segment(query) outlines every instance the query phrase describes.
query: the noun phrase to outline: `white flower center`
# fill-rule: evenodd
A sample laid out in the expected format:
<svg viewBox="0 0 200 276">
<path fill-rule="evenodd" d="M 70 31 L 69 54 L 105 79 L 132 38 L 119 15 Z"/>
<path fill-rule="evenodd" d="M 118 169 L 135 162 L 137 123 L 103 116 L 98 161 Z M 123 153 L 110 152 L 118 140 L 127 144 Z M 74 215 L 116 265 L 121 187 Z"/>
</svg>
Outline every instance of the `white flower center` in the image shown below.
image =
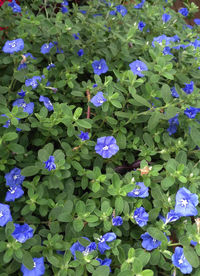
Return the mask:
<svg viewBox="0 0 200 276">
<path fill-rule="evenodd" d="M 26 106 L 25 102 L 23 105 L 22 103 L 22 107 L 25 108 Z"/>
<path fill-rule="evenodd" d="M 18 175 L 14 175 L 13 178 L 15 180 L 20 176 Z"/>
<path fill-rule="evenodd" d="M 153 239 L 154 244 L 157 240 L 153 238 Z"/>
<path fill-rule="evenodd" d="M 141 67 L 139 65 L 137 68 L 137 71 L 142 71 Z"/>
<path fill-rule="evenodd" d="M 185 199 L 181 199 L 181 203 L 182 207 L 186 207 L 188 203 L 189 202 Z"/>
<path fill-rule="evenodd" d="M 101 65 L 99 65 L 98 67 L 99 71 L 101 69 Z"/>
<path fill-rule="evenodd" d="M 3 217 L 3 214 L 1 210 L 0 213 L 0 218 Z"/>
<path fill-rule="evenodd" d="M 105 102 L 101 99 L 98 100 L 99 103 L 102 103 Z"/>
<path fill-rule="evenodd" d="M 9 42 L 9 46 L 13 47 L 12 48 L 16 47 L 16 43 L 14 42 L 10 43 Z"/>
<path fill-rule="evenodd" d="M 36 263 L 34 261 L 33 268 L 36 268 Z"/>
<path fill-rule="evenodd" d="M 16 190 L 16 188 L 14 189 L 12 188 L 8 190 L 11 192 L 9 193 L 14 194 Z"/>
<path fill-rule="evenodd" d="M 103 150 L 108 150 L 109 148 L 107 145 L 103 147 Z"/>
<path fill-rule="evenodd" d="M 178 261 L 179 264 L 183 264 L 185 258 L 183 254 L 180 259 Z"/>
<path fill-rule="evenodd" d="M 137 188 L 134 192 L 135 195 L 139 195 L 140 194 L 140 190 L 138 189 Z"/>
</svg>

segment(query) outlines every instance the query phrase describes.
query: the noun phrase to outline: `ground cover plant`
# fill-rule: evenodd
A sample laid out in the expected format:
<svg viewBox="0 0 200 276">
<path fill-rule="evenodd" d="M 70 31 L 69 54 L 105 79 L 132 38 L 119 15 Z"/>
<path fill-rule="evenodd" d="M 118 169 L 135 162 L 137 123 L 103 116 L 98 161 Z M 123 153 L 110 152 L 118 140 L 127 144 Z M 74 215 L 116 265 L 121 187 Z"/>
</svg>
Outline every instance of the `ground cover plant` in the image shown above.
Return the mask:
<svg viewBox="0 0 200 276">
<path fill-rule="evenodd" d="M 85 2 L 79 6 L 69 1 L 56 0 L 40 1 L 12 1 L 0 1 L 1 50 L 0 67 L 0 160 L 1 199 L 0 204 L 0 276 L 17 275 L 96 276 L 117 275 L 121 276 L 200 275 L 199 261 L 200 251 L 200 224 L 198 200 L 200 181 L 200 95 L 200 40 L 198 36 L 200 28 L 200 19 L 196 18 L 193 26 L 187 25 L 184 19 L 191 17 L 198 9 L 195 5 L 186 3 L 177 13 L 170 8 L 173 4 L 171 0 L 113 1 L 95 0 Z"/>
</svg>

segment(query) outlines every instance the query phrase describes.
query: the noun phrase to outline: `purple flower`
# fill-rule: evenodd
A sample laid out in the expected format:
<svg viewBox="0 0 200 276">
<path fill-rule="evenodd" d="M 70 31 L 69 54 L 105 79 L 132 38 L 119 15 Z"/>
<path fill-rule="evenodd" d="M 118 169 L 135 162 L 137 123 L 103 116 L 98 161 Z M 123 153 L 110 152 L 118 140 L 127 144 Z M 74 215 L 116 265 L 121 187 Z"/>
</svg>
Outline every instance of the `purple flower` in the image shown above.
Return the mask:
<svg viewBox="0 0 200 276">
<path fill-rule="evenodd" d="M 49 69 L 50 71 L 50 69 L 55 67 L 55 64 L 51 63 L 46 67 L 48 71 Z"/>
<path fill-rule="evenodd" d="M 49 170 L 47 171 L 50 171 L 56 169 L 56 165 L 55 162 L 54 164 L 55 160 L 54 156 L 49 156 L 49 159 L 48 160 L 43 162 L 44 164 L 45 162 L 45 168 Z"/>
<path fill-rule="evenodd" d="M 167 216 L 164 222 L 165 222 L 165 224 L 176 221 L 180 218 L 180 215 L 175 212 L 174 210 L 169 210 L 171 211 L 167 213 Z"/>
<path fill-rule="evenodd" d="M 13 233 L 12 234 L 12 235 L 18 242 L 23 243 L 27 240 L 33 237 L 33 228 L 32 228 L 27 224 L 25 223 L 24 225 L 16 224 L 14 222 L 15 228 L 15 229 Z"/>
<path fill-rule="evenodd" d="M 53 106 L 49 98 L 48 97 L 40 96 L 39 100 L 40 102 L 44 102 L 44 106 L 49 110 L 47 111 L 53 111 L 53 109 L 54 111 Z"/>
<path fill-rule="evenodd" d="M 21 7 L 17 4 L 15 0 L 11 0 L 13 1 L 10 3 L 8 3 L 8 7 L 9 5 L 12 9 L 14 13 L 20 13 L 21 11 Z"/>
<path fill-rule="evenodd" d="M 147 25 L 143 22 L 141 20 L 138 24 L 138 29 L 141 31 L 143 31 L 143 28 Z"/>
<path fill-rule="evenodd" d="M 178 124 L 179 126 L 178 115 L 178 114 L 175 115 L 175 116 L 168 120 L 169 126 L 169 128 L 167 130 L 170 136 L 171 135 L 173 134 L 176 133 L 177 129 Z"/>
<path fill-rule="evenodd" d="M 14 101 L 12 105 L 15 106 L 22 107 L 24 112 L 27 112 L 29 115 L 33 113 L 34 108 L 34 104 L 33 102 L 27 103 L 23 100 L 25 99 L 18 99 Z"/>
<path fill-rule="evenodd" d="M 95 147 L 95 151 L 104 158 L 109 158 L 114 155 L 119 151 L 119 148 L 117 144 L 116 143 L 116 139 L 112 136 L 106 136 L 97 139 L 97 143 Z"/>
<path fill-rule="evenodd" d="M 2 227 L 6 225 L 8 223 L 6 222 L 12 221 L 12 217 L 10 212 L 10 208 L 9 205 L 3 204 L 0 203 L 0 226 Z"/>
<path fill-rule="evenodd" d="M 145 233 L 141 235 L 142 240 L 143 238 L 142 247 L 148 251 L 150 251 L 160 246 L 161 242 L 153 238 L 146 232 Z"/>
<path fill-rule="evenodd" d="M 193 92 L 194 88 L 194 83 L 192 80 L 189 84 L 185 83 L 185 87 L 182 89 L 186 94 L 191 94 Z"/>
<path fill-rule="evenodd" d="M 42 54 L 46 54 L 49 53 L 51 48 L 55 46 L 54 45 L 51 41 L 50 43 L 46 43 L 42 45 L 40 51 Z"/>
<path fill-rule="evenodd" d="M 164 23 L 168 22 L 171 18 L 171 15 L 167 14 L 163 14 L 162 17 L 162 19 Z"/>
<path fill-rule="evenodd" d="M 188 9 L 186 8 L 182 8 L 177 11 L 184 16 L 187 16 L 188 14 Z"/>
<path fill-rule="evenodd" d="M 194 207 L 198 205 L 198 197 L 196 194 L 192 194 L 189 190 L 183 187 L 179 189 L 176 195 L 176 198 L 175 211 L 180 217 L 185 216 L 196 216 L 198 213 L 197 209 Z"/>
<path fill-rule="evenodd" d="M 112 260 L 108 258 L 106 258 L 103 260 L 99 258 L 96 258 L 96 260 L 100 262 L 100 266 L 104 266 L 104 265 L 109 267 L 110 269 L 110 263 L 111 265 Z M 111 273 L 111 268 L 110 271 Z"/>
<path fill-rule="evenodd" d="M 27 269 L 22 263 L 21 270 L 23 274 L 23 276 L 40 276 L 44 275 L 45 271 L 44 261 L 44 257 L 40 257 L 42 258 L 33 258 L 34 266 L 32 270 Z"/>
<path fill-rule="evenodd" d="M 40 76 L 34 76 L 31 78 L 26 80 L 25 83 L 25 84 L 27 87 L 32 86 L 32 90 L 33 89 L 37 88 L 39 84 L 38 81 L 41 82 L 41 80 L 42 80 Z"/>
<path fill-rule="evenodd" d="M 18 186 L 22 184 L 25 178 L 25 177 L 21 175 L 21 169 L 17 168 L 13 168 L 10 172 L 5 175 L 6 183 L 7 186 L 14 187 L 14 189 L 17 185 Z"/>
<path fill-rule="evenodd" d="M 17 199 L 23 196 L 24 192 L 20 185 L 18 186 L 14 186 L 9 189 L 6 194 L 5 201 L 9 202 L 11 201 L 15 201 L 15 199 Z"/>
<path fill-rule="evenodd" d="M 106 73 L 108 71 L 108 67 L 105 60 L 103 59 L 99 60 L 100 61 L 96 60 L 92 63 L 93 71 L 94 69 L 94 74 L 101 75 L 102 73 Z"/>
<path fill-rule="evenodd" d="M 183 248 L 179 247 L 177 247 L 175 248 L 175 252 L 172 256 L 172 261 L 174 265 L 174 266 L 178 267 L 183 274 L 190 274 L 192 271 L 192 267 L 191 265 L 187 260 L 184 255 Z"/>
<path fill-rule="evenodd" d="M 115 216 L 117 217 L 113 217 L 112 220 L 112 225 L 115 226 L 121 226 L 123 224 L 123 220 L 121 216 Z"/>
<path fill-rule="evenodd" d="M 98 107 L 102 105 L 105 101 L 108 101 L 104 98 L 103 93 L 102 91 L 98 91 L 96 95 L 92 97 L 91 102 L 92 102 L 94 106 Z"/>
<path fill-rule="evenodd" d="M 75 40 L 79 40 L 80 39 L 79 36 L 81 34 L 77 33 L 77 34 L 74 33 L 72 34 Z"/>
<path fill-rule="evenodd" d="M 80 135 L 78 135 L 79 137 L 82 141 L 89 140 L 89 133 L 88 132 L 84 132 L 82 130 Z"/>
<path fill-rule="evenodd" d="M 117 12 L 118 12 L 124 17 L 127 13 L 127 9 L 122 5 L 117 5 L 116 8 Z"/>
<path fill-rule="evenodd" d="M 196 117 L 197 113 L 199 113 L 200 112 L 200 108 L 191 107 L 190 105 L 190 108 L 186 108 L 184 111 L 184 114 L 190 119 L 194 119 Z"/>
<path fill-rule="evenodd" d="M 102 254 L 107 250 L 111 249 L 110 248 L 106 243 L 106 242 L 110 242 L 116 239 L 116 234 L 112 232 L 108 232 L 110 233 L 107 233 L 101 237 L 100 238 L 98 245 L 99 252 Z"/>
<path fill-rule="evenodd" d="M 85 50 L 81 49 L 77 52 L 78 56 L 83 56 L 84 55 L 84 51 Z"/>
<path fill-rule="evenodd" d="M 175 87 L 172 87 L 171 90 L 171 95 L 176 98 L 179 98 L 179 95 L 176 90 Z"/>
<path fill-rule="evenodd" d="M 194 22 L 196 25 L 200 25 L 200 19 L 199 18 L 195 18 L 194 21 Z"/>
<path fill-rule="evenodd" d="M 141 188 L 136 188 L 132 190 L 134 191 L 129 192 L 127 195 L 127 196 L 132 197 L 137 197 L 144 198 L 149 196 L 148 188 L 149 190 L 149 188 L 145 186 L 143 182 L 136 182 L 136 185 L 140 187 Z"/>
<path fill-rule="evenodd" d="M 139 208 L 138 208 L 134 211 L 134 215 L 133 217 L 138 225 L 141 227 L 145 226 L 147 224 L 149 216 L 147 212 L 144 211 L 146 210 L 142 207 Z"/>
<path fill-rule="evenodd" d="M 18 52 L 23 50 L 24 48 L 24 41 L 20 38 L 15 40 L 9 41 L 7 41 L 3 47 L 2 51 L 5 53 L 13 54 L 14 52 Z"/>
<path fill-rule="evenodd" d="M 96 250 L 96 243 L 94 242 L 90 242 L 91 241 L 87 238 L 85 237 L 81 237 L 89 241 L 90 243 L 87 247 L 86 247 L 79 243 L 78 241 L 73 244 L 70 249 L 71 252 L 74 257 L 75 260 L 76 258 L 76 251 L 82 252 L 84 254 L 82 255 L 87 255 L 91 252 L 95 250 Z"/>
<path fill-rule="evenodd" d="M 139 4 L 135 5 L 134 8 L 139 9 L 141 9 L 143 6 L 146 0 L 142 0 Z"/>
<path fill-rule="evenodd" d="M 134 75 L 138 75 L 138 76 L 142 77 L 145 76 L 141 73 L 144 71 L 147 71 L 148 69 L 146 65 L 146 64 L 139 60 L 137 60 L 129 64 L 129 66 Z"/>
</svg>

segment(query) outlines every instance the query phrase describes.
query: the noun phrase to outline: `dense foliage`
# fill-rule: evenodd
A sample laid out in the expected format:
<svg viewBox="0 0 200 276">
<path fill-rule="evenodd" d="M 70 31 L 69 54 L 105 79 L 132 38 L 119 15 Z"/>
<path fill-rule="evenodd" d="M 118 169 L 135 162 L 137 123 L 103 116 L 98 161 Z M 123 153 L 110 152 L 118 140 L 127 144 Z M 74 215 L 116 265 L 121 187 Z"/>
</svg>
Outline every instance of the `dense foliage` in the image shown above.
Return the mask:
<svg viewBox="0 0 200 276">
<path fill-rule="evenodd" d="M 187 25 L 184 19 L 193 15 L 199 9 L 193 4 L 186 5 L 177 13 L 171 9 L 172 0 L 112 1 L 99 0 L 87 1 L 86 5 L 78 6 L 71 2 L 60 0 L 49 0 L 15 1 L 0 1 L 1 50 L 0 67 L 0 176 L 1 184 L 0 223 L 0 276 L 17 275 L 96 276 L 117 275 L 121 276 L 200 275 L 199 261 L 200 251 L 200 224 L 198 198 L 200 191 L 200 95 L 200 41 L 198 35 L 200 28 L 200 19 L 195 19 L 194 27 Z"/>
</svg>

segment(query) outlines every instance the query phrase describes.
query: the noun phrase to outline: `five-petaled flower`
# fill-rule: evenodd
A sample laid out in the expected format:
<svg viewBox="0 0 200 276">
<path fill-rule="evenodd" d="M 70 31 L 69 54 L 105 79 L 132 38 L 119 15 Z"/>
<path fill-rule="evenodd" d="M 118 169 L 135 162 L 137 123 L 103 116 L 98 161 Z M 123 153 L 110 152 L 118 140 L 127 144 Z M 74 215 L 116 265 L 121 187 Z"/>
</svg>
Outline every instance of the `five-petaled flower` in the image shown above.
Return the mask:
<svg viewBox="0 0 200 276">
<path fill-rule="evenodd" d="M 196 25 L 200 25 L 200 19 L 199 18 L 195 18 L 194 21 L 194 22 Z"/>
<path fill-rule="evenodd" d="M 51 48 L 55 46 L 54 45 L 51 41 L 50 43 L 46 43 L 41 46 L 41 50 L 39 51 L 43 54 L 45 54 L 49 53 Z"/>
<path fill-rule="evenodd" d="M 187 16 L 188 14 L 188 9 L 186 8 L 182 8 L 177 11 L 184 16 Z"/>
<path fill-rule="evenodd" d="M 186 94 L 191 94 L 193 92 L 194 88 L 194 83 L 192 80 L 189 84 L 185 83 L 185 87 L 182 89 Z"/>
<path fill-rule="evenodd" d="M 13 1 L 7 5 L 10 6 L 12 9 L 14 13 L 20 13 L 21 11 L 21 7 L 17 4 L 15 0 L 11 0 Z"/>
<path fill-rule="evenodd" d="M 184 114 L 190 119 L 194 119 L 196 117 L 197 113 L 199 113 L 200 112 L 200 108 L 191 107 L 190 105 L 190 108 L 186 108 L 184 111 Z"/>
<path fill-rule="evenodd" d="M 138 186 L 141 188 L 136 188 L 132 190 L 134 191 L 129 192 L 127 195 L 127 196 L 132 197 L 137 197 L 144 198 L 149 196 L 148 188 L 149 190 L 149 188 L 145 186 L 143 182 L 136 182 L 136 186 Z"/>
<path fill-rule="evenodd" d="M 105 136 L 97 139 L 97 143 L 95 147 L 95 151 L 104 158 L 109 158 L 114 155 L 119 151 L 119 148 L 117 144 L 116 143 L 116 139 L 112 136 Z"/>
<path fill-rule="evenodd" d="M 26 268 L 22 263 L 21 270 L 23 274 L 23 276 L 40 276 L 44 275 L 45 272 L 44 257 L 40 257 L 42 258 L 33 258 L 33 262 L 34 264 L 33 269 L 29 270 L 28 268 Z"/>
<path fill-rule="evenodd" d="M 14 101 L 12 105 L 15 106 L 22 107 L 24 112 L 27 112 L 29 115 L 33 113 L 34 108 L 34 104 L 33 102 L 27 103 L 23 100 L 25 99 L 16 99 L 18 100 Z"/>
<path fill-rule="evenodd" d="M 6 204 L 1 204 L 0 202 L 0 226 L 2 226 L 2 227 L 6 225 L 9 221 L 12 221 L 12 217 L 10 211 L 10 206 Z"/>
<path fill-rule="evenodd" d="M 145 232 L 145 233 L 141 235 L 142 240 L 143 239 L 142 243 L 142 247 L 148 251 L 150 251 L 160 246 L 161 242 L 162 241 L 159 241 L 150 236 L 148 232 Z"/>
<path fill-rule="evenodd" d="M 44 103 L 44 105 L 48 110 L 49 111 L 53 111 L 54 109 L 52 104 L 49 98 L 48 97 L 40 96 L 39 101 Z"/>
<path fill-rule="evenodd" d="M 63 14 L 68 12 L 68 7 L 67 9 L 68 3 L 68 1 L 64 0 L 61 4 L 61 8 L 62 6 L 61 11 Z"/>
<path fill-rule="evenodd" d="M 169 126 L 169 128 L 167 130 L 170 136 L 171 135 L 173 134 L 176 133 L 177 129 L 178 124 L 179 126 L 178 115 L 178 114 L 175 115 L 175 116 L 168 120 Z"/>
<path fill-rule="evenodd" d="M 32 228 L 27 224 L 25 223 L 24 225 L 16 224 L 14 222 L 15 229 L 12 234 L 12 235 L 18 242 L 23 243 L 27 240 L 33 237 L 33 228 Z"/>
<path fill-rule="evenodd" d="M 78 56 L 80 56 L 80 57 L 84 55 L 84 51 L 85 50 L 81 49 L 77 52 Z"/>
<path fill-rule="evenodd" d="M 92 63 L 93 71 L 94 69 L 94 74 L 101 75 L 102 73 L 106 73 L 108 71 L 108 67 L 105 60 L 103 59 L 99 60 L 100 61 L 96 60 Z"/>
<path fill-rule="evenodd" d="M 174 211 L 175 210 L 169 210 L 171 211 L 167 213 L 166 219 L 164 219 L 164 223 L 167 224 L 171 222 L 177 221 L 180 217 L 181 216 Z"/>
<path fill-rule="evenodd" d="M 84 237 L 81 238 L 85 239 L 89 242 L 88 246 L 84 246 L 78 241 L 73 244 L 70 249 L 71 252 L 74 257 L 75 260 L 76 258 L 76 251 L 82 252 L 84 254 L 82 255 L 87 255 L 91 252 L 95 250 L 96 250 L 96 244 L 95 242 L 91 242 L 88 238 Z"/>
<path fill-rule="evenodd" d="M 17 168 L 13 168 L 10 172 L 5 175 L 6 183 L 7 186 L 13 187 L 18 186 L 22 184 L 25 178 L 25 177 L 21 175 L 21 169 Z"/>
<path fill-rule="evenodd" d="M 148 69 L 145 63 L 139 60 L 137 60 L 129 64 L 129 66 L 134 75 L 138 75 L 138 76 L 142 77 L 145 75 L 141 73 L 144 71 L 147 71 Z"/>
<path fill-rule="evenodd" d="M 39 84 L 38 81 L 41 82 L 41 80 L 42 80 L 40 76 L 33 76 L 32 78 L 28 79 L 25 81 L 25 84 L 28 88 L 28 86 L 32 86 L 32 90 L 33 89 L 37 88 Z"/>
<path fill-rule="evenodd" d="M 100 266 L 108 266 L 110 268 L 110 272 L 111 272 L 110 263 L 111 265 L 112 260 L 108 258 L 106 258 L 103 260 L 99 258 L 96 258 L 96 260 L 100 262 Z"/>
<path fill-rule="evenodd" d="M 138 208 L 134 211 L 133 219 L 134 218 L 137 224 L 141 227 L 145 226 L 147 224 L 149 216 L 147 212 L 144 211 L 146 210 L 142 207 Z"/>
<path fill-rule="evenodd" d="M 181 247 L 176 247 L 175 250 L 174 254 L 172 256 L 172 261 L 174 265 L 174 266 L 178 267 L 183 274 L 190 274 L 192 271 L 192 267 L 191 265 L 187 260 L 184 255 L 183 248 Z"/>
<path fill-rule="evenodd" d="M 55 170 L 56 169 L 56 165 L 55 162 L 54 164 L 55 160 L 54 156 L 49 156 L 49 159 L 48 160 L 43 162 L 44 164 L 45 162 L 45 168 L 49 170 L 47 171 Z"/>
<path fill-rule="evenodd" d="M 107 250 L 111 249 L 110 248 L 107 244 L 106 242 L 110 242 L 116 239 L 116 234 L 112 232 L 108 232 L 110 233 L 107 233 L 104 235 L 100 237 L 98 245 L 99 252 L 102 254 Z"/>
<path fill-rule="evenodd" d="M 141 20 L 138 24 L 138 29 L 141 31 L 143 31 L 143 28 L 147 25 L 142 21 Z"/>
<path fill-rule="evenodd" d="M 90 133 L 86 132 L 81 131 L 81 134 L 77 136 L 83 141 L 88 140 L 89 140 L 89 134 Z"/>
<path fill-rule="evenodd" d="M 124 17 L 127 13 L 127 9 L 122 5 L 117 5 L 116 8 L 117 12 L 119 13 Z"/>
<path fill-rule="evenodd" d="M 162 16 L 162 20 L 165 24 L 167 22 L 171 19 L 171 15 L 167 14 L 163 14 Z"/>
<path fill-rule="evenodd" d="M 185 216 L 196 216 L 198 213 L 197 209 L 194 207 L 198 205 L 198 197 L 197 195 L 192 193 L 187 189 L 184 187 L 179 189 L 176 195 L 176 198 L 175 211 L 180 217 Z"/>
<path fill-rule="evenodd" d="M 123 224 L 123 220 L 121 216 L 115 216 L 117 217 L 113 217 L 112 220 L 112 225 L 115 226 L 121 226 Z"/>
<path fill-rule="evenodd" d="M 11 187 L 10 188 L 7 192 L 6 194 L 5 201 L 9 202 L 11 201 L 15 201 L 15 199 L 17 199 L 23 196 L 24 192 L 20 185 L 19 186 Z"/>
<path fill-rule="evenodd" d="M 172 87 L 171 90 L 171 95 L 176 98 L 179 98 L 179 96 L 178 92 L 177 92 L 175 87 Z"/>
<path fill-rule="evenodd" d="M 12 53 L 17 52 L 18 52 L 23 50 L 24 48 L 24 43 L 23 39 L 20 38 L 15 40 L 9 41 L 7 41 L 3 47 L 3 49 L 2 49 L 4 53 L 14 54 Z"/>
<path fill-rule="evenodd" d="M 108 101 L 104 98 L 103 93 L 102 91 L 98 91 L 96 95 L 92 97 L 91 102 L 92 102 L 94 106 L 98 107 L 102 105 L 105 101 Z"/>
</svg>

